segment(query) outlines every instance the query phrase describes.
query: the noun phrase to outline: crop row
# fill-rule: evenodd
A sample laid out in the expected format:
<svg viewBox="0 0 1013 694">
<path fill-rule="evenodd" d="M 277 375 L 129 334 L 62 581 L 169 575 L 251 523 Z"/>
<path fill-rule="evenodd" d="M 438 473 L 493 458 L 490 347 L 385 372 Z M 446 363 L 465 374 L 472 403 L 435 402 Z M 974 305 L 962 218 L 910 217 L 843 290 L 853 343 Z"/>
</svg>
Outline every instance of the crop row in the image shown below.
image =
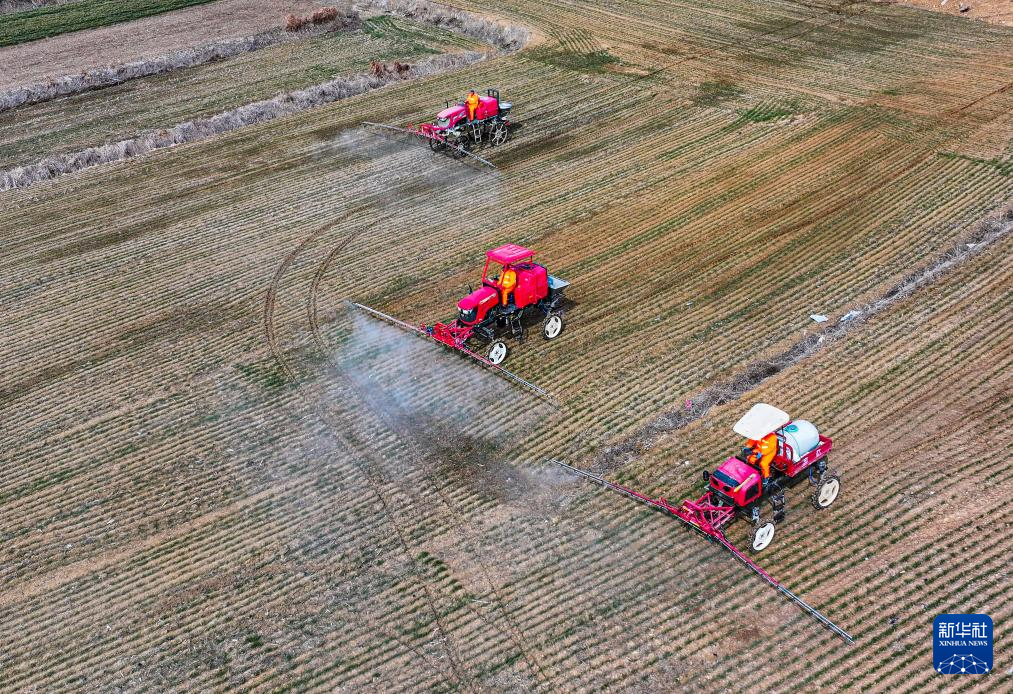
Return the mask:
<svg viewBox="0 0 1013 694">
<path fill-rule="evenodd" d="M 986 164 L 934 154 L 966 131 L 926 119 L 914 127 L 874 108 L 842 105 L 809 93 L 774 100 L 772 84 L 743 76 L 731 99 L 697 103 L 699 80 L 716 78 L 705 58 L 681 64 L 657 79 L 640 80 L 561 57 L 558 50 L 610 50 L 628 63 L 654 50 L 607 42 L 600 26 L 628 8 L 590 9 L 586 34 L 576 4 L 560 13 L 559 47 L 447 74 L 5 197 L 0 223 L 19 226 L 3 259 L 5 324 L 17 339 L 0 344 L 9 372 L 3 399 L 5 433 L 18 453 L 4 461 L 4 619 L 16 634 L 3 674 L 12 686 L 53 688 L 91 672 L 94 686 L 145 680 L 197 689 L 368 686 L 469 688 L 503 682 L 578 688 L 670 685 L 782 687 L 793 680 L 872 687 L 855 663 L 895 638 L 918 653 L 920 594 L 942 595 L 943 578 L 919 566 L 937 542 L 930 517 L 1003 470 L 991 438 L 976 456 L 971 435 L 997 429 L 1008 412 L 987 407 L 1010 364 L 1000 323 L 1008 275 L 990 254 L 929 295 L 902 303 L 753 393 L 818 422 L 836 438 L 846 490 L 832 512 L 808 515 L 801 488 L 763 565 L 860 636 L 850 651 L 711 546 L 621 498 L 589 491 L 543 468 L 545 458 L 566 455 L 579 463 L 715 381 L 799 338 L 811 313 L 838 314 L 883 292 L 913 267 L 927 263 L 1010 190 L 1008 179 Z M 562 396 L 568 408 L 552 414 L 460 358 L 345 312 L 343 299 L 364 300 L 414 323 L 448 317 L 490 246 L 507 240 L 529 244 L 573 286 L 569 328 L 558 342 L 520 342 L 507 366 Z M 486 151 L 501 170 L 481 174 L 419 148 L 373 138 L 355 128 L 362 119 L 399 124 L 419 119 L 470 85 L 500 87 L 522 125 L 508 146 Z M 698 489 L 699 470 L 720 458 L 741 402 L 667 437 L 621 472 L 632 484 L 675 498 Z M 995 593 L 987 574 L 1001 562 L 1003 542 L 991 534 L 981 545 L 981 566 L 954 594 L 957 601 Z M 777 637 L 791 653 L 782 672 L 751 671 L 739 655 Z M 928 425 L 946 428 L 952 490 L 938 494 Z M 728 20 L 736 4 L 687 15 L 693 31 Z M 955 568 L 965 535 L 957 533 L 939 551 L 941 566 Z M 891 599 L 903 610 L 900 630 L 879 612 Z M 771 5 L 794 22 L 820 11 Z M 629 29 L 657 42 L 653 16 Z M 895 442 L 873 457 L 862 444 L 873 437 Z M 816 675 L 803 643 L 828 657 Z M 507 3 L 534 22 L 543 9 Z M 987 501 L 982 512 L 1001 525 L 997 504 Z M 775 27 L 740 26 L 745 36 Z"/>
<path fill-rule="evenodd" d="M 338 76 L 367 71 L 371 60 L 382 61 L 400 60 L 410 62 L 423 55 L 451 46 L 476 45 L 448 32 L 392 18 L 371 32 L 340 32 L 264 49 L 236 58 L 119 85 L 19 109 L 3 120 L 0 135 L 5 144 L 0 169 L 32 163 L 46 156 L 82 150 L 87 147 L 125 139 L 150 128 L 168 128 L 175 124 L 224 112 L 244 104 L 333 79 Z"/>
</svg>

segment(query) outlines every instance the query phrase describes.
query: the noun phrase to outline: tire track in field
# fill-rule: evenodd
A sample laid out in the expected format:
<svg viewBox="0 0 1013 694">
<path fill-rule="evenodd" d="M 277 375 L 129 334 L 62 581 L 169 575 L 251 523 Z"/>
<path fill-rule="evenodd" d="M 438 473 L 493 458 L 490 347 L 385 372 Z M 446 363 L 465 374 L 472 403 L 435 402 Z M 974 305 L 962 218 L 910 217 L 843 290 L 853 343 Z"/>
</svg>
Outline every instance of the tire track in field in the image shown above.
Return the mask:
<svg viewBox="0 0 1013 694">
<path fill-rule="evenodd" d="M 523 634 L 515 621 L 509 616 L 503 596 L 493 580 L 487 564 L 478 552 L 473 551 L 474 535 L 467 531 L 466 519 L 440 486 L 434 484 L 437 496 L 452 516 L 455 528 L 465 540 L 469 553 L 476 562 L 494 598 L 497 609 L 506 625 L 512 642 L 533 671 L 545 686 L 550 683 L 539 661 L 531 655 L 531 649 L 525 646 Z M 330 353 L 318 319 L 318 298 L 321 281 L 332 263 L 357 235 L 353 234 L 332 249 L 319 265 L 314 274 L 307 303 L 307 310 L 314 342 L 321 356 L 326 358 Z M 418 440 L 409 429 L 397 426 L 389 414 L 372 406 L 367 398 L 362 397 L 361 401 L 388 430 L 407 443 L 411 458 L 421 466 L 425 454 Z M 339 370 L 343 382 L 349 390 L 362 394 L 360 389 L 343 371 Z M 475 614 L 485 621 L 478 612 L 473 610 Z"/>
<path fill-rule="evenodd" d="M 416 578 L 426 597 L 425 601 L 434 621 L 442 636 L 442 641 L 454 676 L 460 686 L 466 690 L 473 687 L 473 683 L 462 674 L 462 666 L 451 645 L 449 633 L 437 608 L 435 598 L 428 583 L 424 578 L 416 558 L 412 555 L 405 530 L 392 512 L 386 497 L 380 486 L 385 482 L 378 470 L 372 471 L 364 467 L 355 455 L 361 452 L 347 434 L 329 418 L 318 403 L 311 401 L 301 389 L 295 388 L 300 398 L 311 411 L 338 435 L 342 443 L 353 453 L 351 457 L 357 470 L 366 482 L 381 506 L 383 515 L 398 537 L 398 541 L 411 569 L 411 575 Z M 265 334 L 272 355 L 286 377 L 293 383 L 297 383 L 297 375 L 279 346 L 274 318 L 280 282 L 297 257 L 318 238 L 336 224 L 337 220 L 320 227 L 311 233 L 291 252 L 284 258 L 275 273 L 265 298 L 264 319 Z M 355 237 L 348 237 L 342 244 L 347 245 Z M 354 210 L 344 216 L 354 214 Z"/>
<path fill-rule="evenodd" d="M 964 113 L 978 104 L 994 96 L 1005 93 L 1011 88 L 1013 88 L 1013 82 L 1010 82 L 997 89 L 987 93 L 982 96 L 977 98 L 961 107 L 949 112 L 949 115 L 955 115 Z"/>
</svg>

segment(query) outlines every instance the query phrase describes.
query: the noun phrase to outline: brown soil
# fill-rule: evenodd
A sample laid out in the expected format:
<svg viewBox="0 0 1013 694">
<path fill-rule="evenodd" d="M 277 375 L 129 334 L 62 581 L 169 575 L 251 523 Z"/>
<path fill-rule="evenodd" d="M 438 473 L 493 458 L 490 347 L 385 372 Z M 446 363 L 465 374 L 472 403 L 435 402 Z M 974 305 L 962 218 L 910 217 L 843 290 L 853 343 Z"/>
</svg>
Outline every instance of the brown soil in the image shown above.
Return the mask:
<svg viewBox="0 0 1013 694">
<path fill-rule="evenodd" d="M 976 19 L 999 25 L 1013 26 L 1013 1 L 1009 0 L 906 0 L 898 4 L 916 7 L 932 11 L 956 15 L 972 19 Z M 971 8 L 966 12 L 960 12 L 961 5 L 967 5 Z"/>
<path fill-rule="evenodd" d="M 221 0 L 216 2 L 98 29 L 75 32 L 24 44 L 0 49 L 0 63 L 6 67 L 0 78 L 0 89 L 41 82 L 50 77 L 79 73 L 89 69 L 124 63 L 165 54 L 174 50 L 201 45 L 224 38 L 247 36 L 262 31 L 283 26 L 287 13 L 307 14 L 322 4 L 317 0 Z"/>
</svg>

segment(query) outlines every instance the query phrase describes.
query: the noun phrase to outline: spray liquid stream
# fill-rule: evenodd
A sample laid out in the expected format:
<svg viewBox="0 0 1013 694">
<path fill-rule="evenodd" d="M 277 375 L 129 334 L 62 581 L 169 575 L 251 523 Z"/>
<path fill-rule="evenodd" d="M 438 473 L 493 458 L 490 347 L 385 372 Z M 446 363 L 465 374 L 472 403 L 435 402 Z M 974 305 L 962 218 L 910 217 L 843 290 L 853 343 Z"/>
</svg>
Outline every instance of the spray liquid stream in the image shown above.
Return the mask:
<svg viewBox="0 0 1013 694">
<path fill-rule="evenodd" d="M 541 387 L 522 378 L 465 347 L 455 347 L 435 339 L 430 334 L 420 327 L 414 326 L 375 309 L 355 302 L 348 302 L 350 306 L 405 330 L 429 339 L 439 344 L 463 353 L 510 381 L 534 394 L 557 410 L 561 409 L 561 405 L 553 395 Z"/>
<path fill-rule="evenodd" d="M 360 124 L 367 128 L 375 128 L 402 133 L 418 138 L 442 143 L 454 151 L 455 154 L 469 157 L 493 169 L 498 168 L 491 162 L 465 149 L 461 145 L 456 146 L 448 142 L 442 137 L 432 135 L 428 135 L 416 129 L 403 128 L 394 126 L 367 121 Z"/>
</svg>

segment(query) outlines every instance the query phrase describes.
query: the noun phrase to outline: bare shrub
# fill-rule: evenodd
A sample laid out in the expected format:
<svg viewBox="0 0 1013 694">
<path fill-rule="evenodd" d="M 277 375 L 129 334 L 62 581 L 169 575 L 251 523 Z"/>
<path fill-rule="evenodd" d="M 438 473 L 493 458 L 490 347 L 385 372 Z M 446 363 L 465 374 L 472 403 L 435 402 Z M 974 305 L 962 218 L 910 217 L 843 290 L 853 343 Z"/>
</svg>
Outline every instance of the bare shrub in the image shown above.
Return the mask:
<svg viewBox="0 0 1013 694">
<path fill-rule="evenodd" d="M 313 12 L 310 17 L 312 22 L 316 24 L 332 21 L 338 17 L 338 9 L 335 7 L 321 7 Z"/>
<path fill-rule="evenodd" d="M 407 63 L 403 63 L 396 61 L 391 64 L 375 61 L 370 62 L 370 72 L 374 77 L 385 78 L 407 79 L 411 77 L 412 65 Z"/>
<path fill-rule="evenodd" d="M 308 23 L 306 18 L 292 14 L 288 14 L 286 17 L 285 26 L 285 30 L 289 32 L 295 32 L 301 30 Z"/>
<path fill-rule="evenodd" d="M 137 137 L 72 153 L 47 157 L 33 165 L 12 168 L 0 173 L 0 191 L 22 188 L 100 164 L 124 160 L 158 149 L 202 140 L 246 126 L 266 122 L 276 118 L 364 93 L 402 79 L 428 76 L 480 61 L 487 57 L 485 53 L 465 52 L 433 56 L 412 66 L 402 65 L 401 72 L 395 68 L 378 77 L 369 73 L 336 79 L 304 89 L 280 94 L 271 99 L 247 104 L 211 117 L 184 122 L 170 128 L 145 133 Z"/>
<path fill-rule="evenodd" d="M 289 32 L 301 31 L 304 27 L 329 23 L 340 19 L 340 23 L 345 27 L 358 26 L 359 22 L 358 12 L 350 5 L 341 10 L 333 6 L 326 6 L 317 9 L 307 16 L 298 16 L 290 13 L 286 18 L 285 30 Z"/>
</svg>

